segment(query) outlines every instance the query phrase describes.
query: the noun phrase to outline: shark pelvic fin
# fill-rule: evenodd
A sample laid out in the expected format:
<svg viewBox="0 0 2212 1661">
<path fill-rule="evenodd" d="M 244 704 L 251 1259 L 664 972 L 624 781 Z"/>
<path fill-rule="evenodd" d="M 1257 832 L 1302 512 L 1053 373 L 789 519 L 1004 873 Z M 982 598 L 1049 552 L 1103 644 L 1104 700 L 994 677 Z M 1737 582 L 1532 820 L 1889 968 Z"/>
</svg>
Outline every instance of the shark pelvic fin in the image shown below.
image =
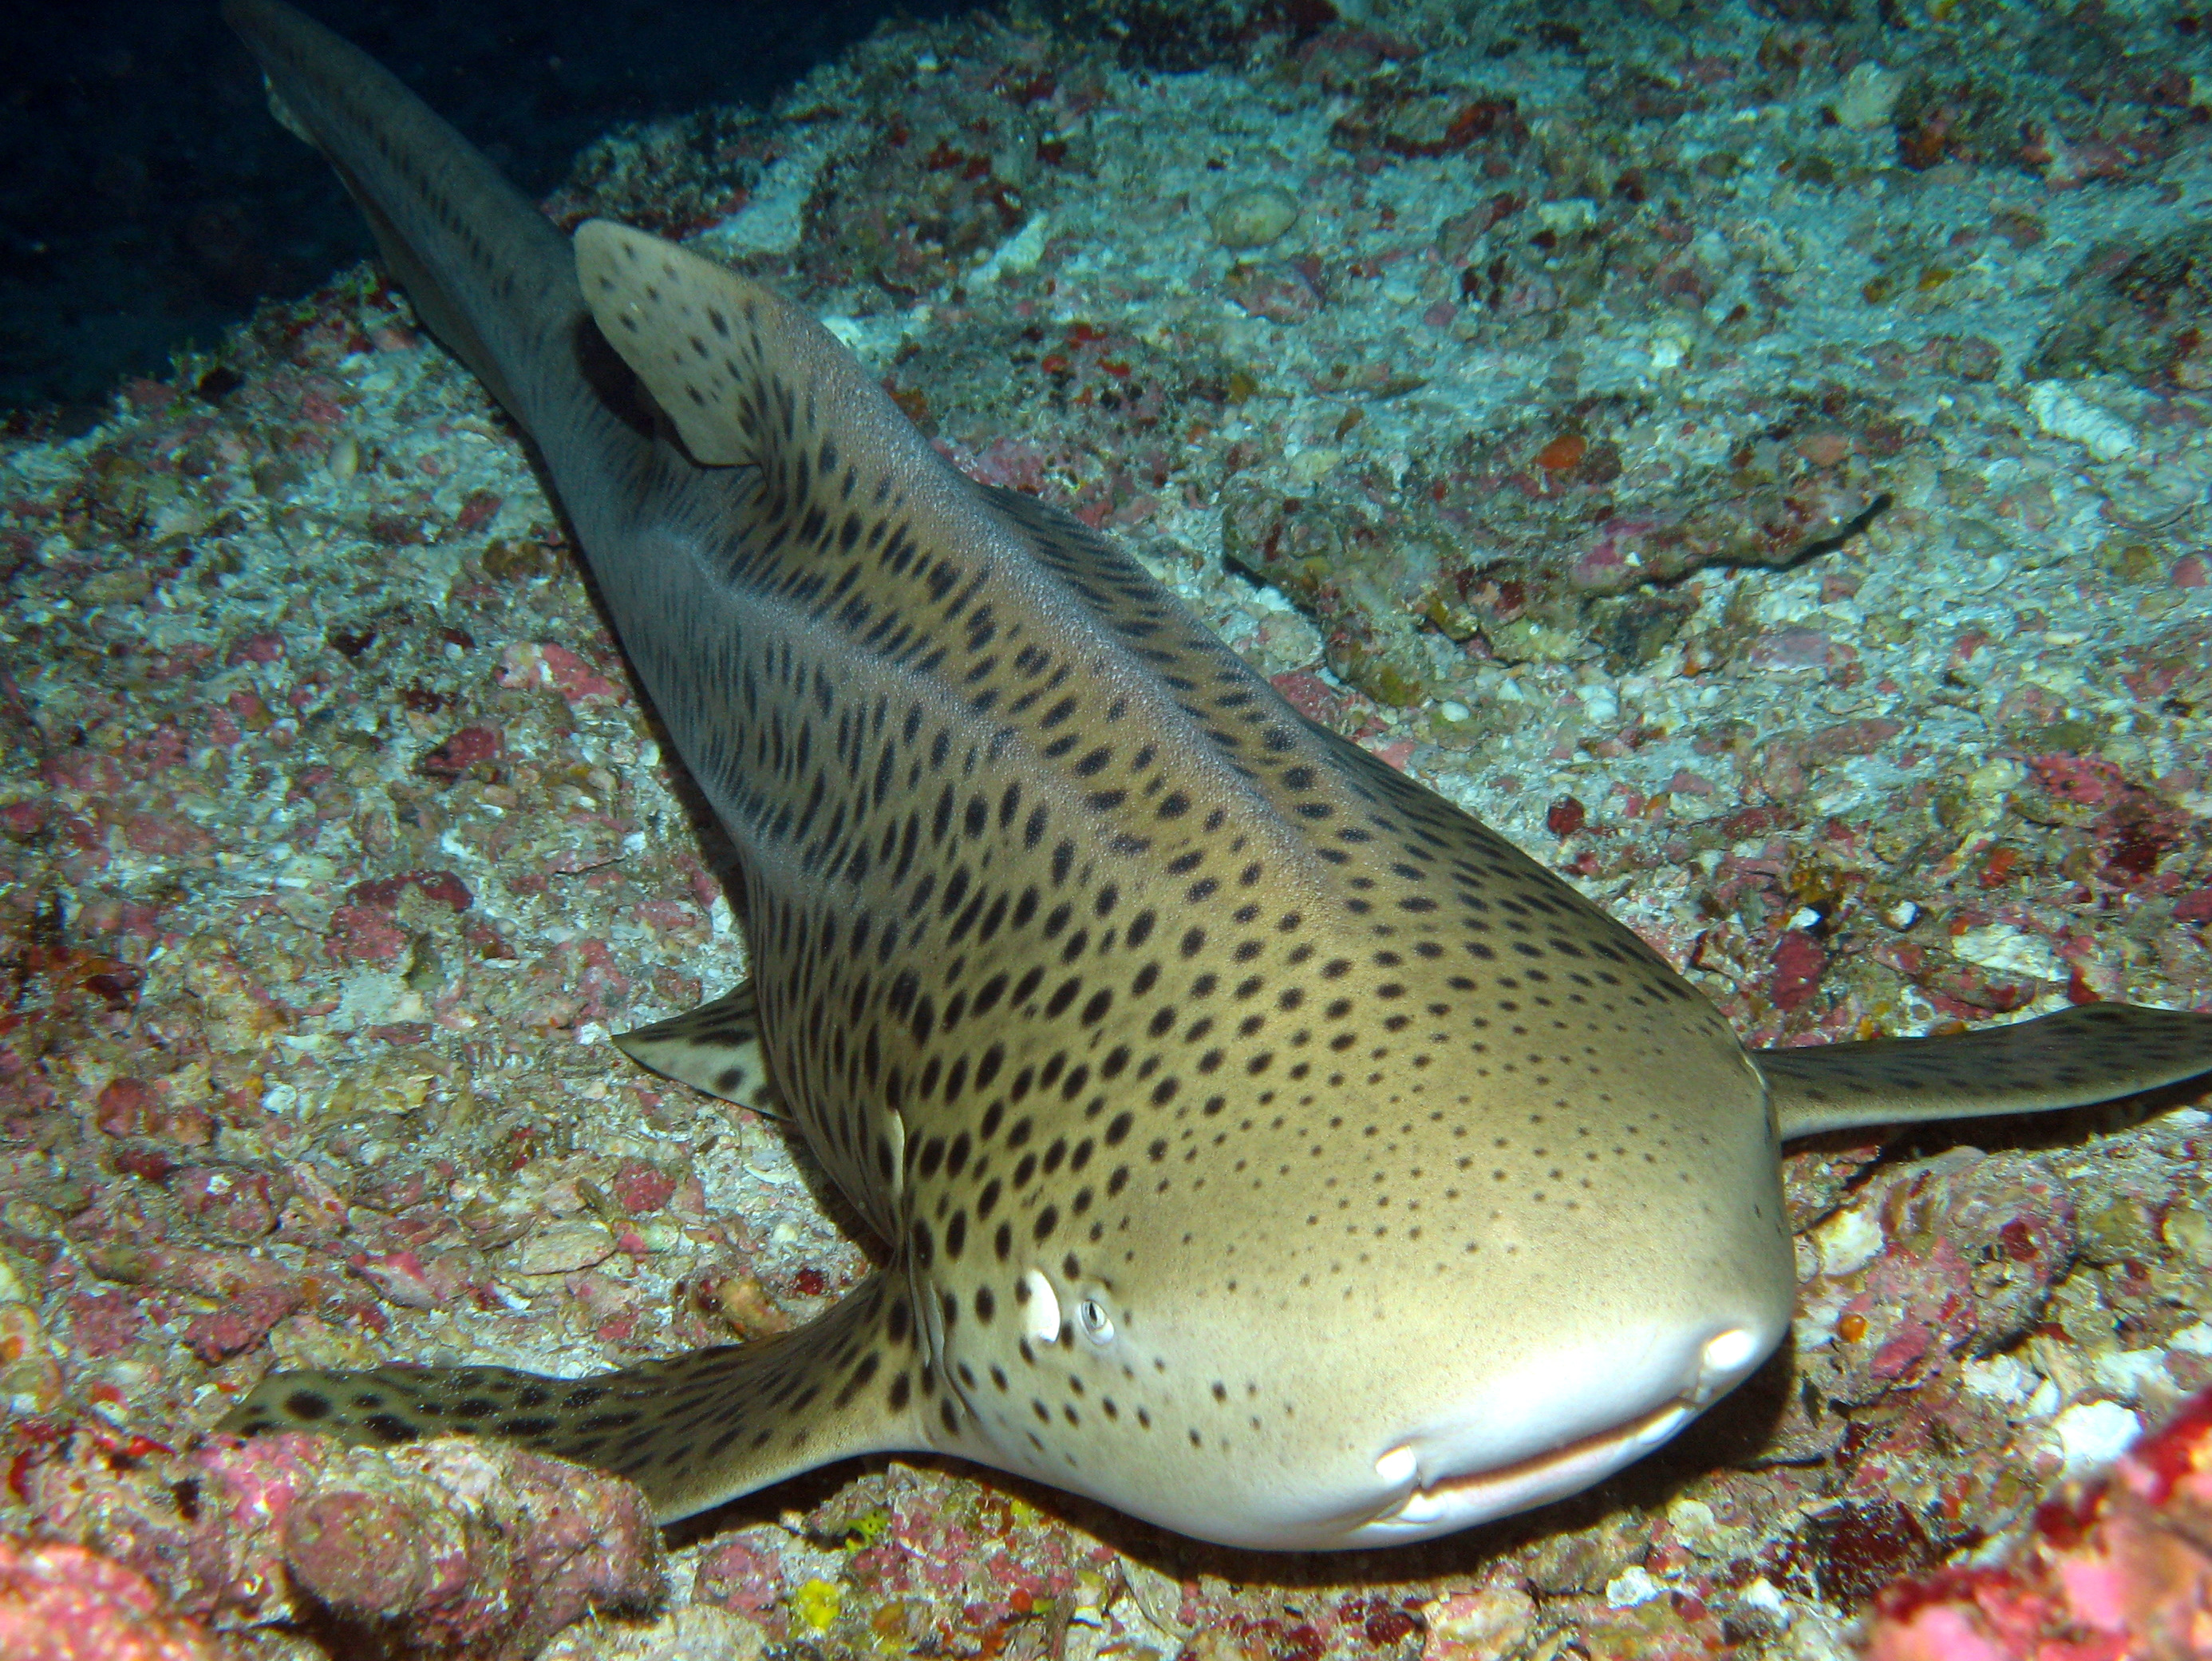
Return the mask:
<svg viewBox="0 0 2212 1661">
<path fill-rule="evenodd" d="M 716 999 L 688 1012 L 614 1037 L 613 1042 L 625 1055 L 649 1069 L 737 1105 L 773 1116 L 790 1116 L 768 1077 L 751 983 L 748 980 Z"/>
</svg>

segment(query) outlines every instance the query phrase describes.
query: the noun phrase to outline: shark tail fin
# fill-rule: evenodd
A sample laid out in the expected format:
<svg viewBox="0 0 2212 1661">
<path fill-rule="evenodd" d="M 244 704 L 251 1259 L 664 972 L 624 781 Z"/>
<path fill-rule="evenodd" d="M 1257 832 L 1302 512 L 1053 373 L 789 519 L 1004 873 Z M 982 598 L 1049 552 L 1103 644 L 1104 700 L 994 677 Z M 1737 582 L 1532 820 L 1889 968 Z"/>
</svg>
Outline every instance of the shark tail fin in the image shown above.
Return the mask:
<svg viewBox="0 0 2212 1661">
<path fill-rule="evenodd" d="M 2099 1002 L 2014 1024 L 1984 1027 L 1953 1035 L 1776 1049 L 1753 1052 L 1752 1060 L 1764 1075 L 1784 1140 L 1833 1129 L 2055 1110 L 2115 1098 L 2212 1072 L 2212 1014 Z"/>
<path fill-rule="evenodd" d="M 433 271 L 431 264 L 416 252 L 398 224 L 360 187 L 342 165 L 334 167 L 368 224 L 388 276 L 403 289 L 422 325 L 434 338 L 461 360 L 501 407 L 513 414 L 520 410 L 515 395 L 499 369 L 498 359 L 479 335 L 465 310 L 449 295 Z"/>
<path fill-rule="evenodd" d="M 524 357 L 523 343 L 571 327 L 581 309 L 566 240 L 479 153 L 376 61 L 281 0 L 223 0 L 222 16 L 250 48 L 264 72 L 275 118 L 326 158 L 366 216 L 389 271 L 405 290 L 424 326 L 465 362 L 510 414 L 531 424 L 507 369 Z"/>
</svg>

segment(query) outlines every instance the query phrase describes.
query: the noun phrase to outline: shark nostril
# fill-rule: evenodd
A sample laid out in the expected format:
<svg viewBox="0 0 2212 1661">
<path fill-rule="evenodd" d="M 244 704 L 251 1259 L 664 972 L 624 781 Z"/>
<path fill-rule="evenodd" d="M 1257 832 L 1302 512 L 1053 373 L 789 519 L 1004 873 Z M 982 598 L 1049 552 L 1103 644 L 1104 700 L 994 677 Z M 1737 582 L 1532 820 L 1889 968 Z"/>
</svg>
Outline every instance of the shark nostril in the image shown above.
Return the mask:
<svg viewBox="0 0 2212 1661">
<path fill-rule="evenodd" d="M 1402 1445 L 1386 1452 L 1376 1460 L 1375 1469 L 1377 1475 L 1385 1484 L 1394 1487 L 1413 1479 L 1418 1469 L 1418 1456 L 1414 1448 L 1409 1445 Z"/>
<path fill-rule="evenodd" d="M 1737 1328 L 1727 1330 L 1711 1339 L 1705 1346 L 1702 1355 L 1704 1373 L 1706 1379 L 1736 1372 L 1756 1354 L 1759 1342 L 1758 1335 L 1747 1328 Z"/>
</svg>

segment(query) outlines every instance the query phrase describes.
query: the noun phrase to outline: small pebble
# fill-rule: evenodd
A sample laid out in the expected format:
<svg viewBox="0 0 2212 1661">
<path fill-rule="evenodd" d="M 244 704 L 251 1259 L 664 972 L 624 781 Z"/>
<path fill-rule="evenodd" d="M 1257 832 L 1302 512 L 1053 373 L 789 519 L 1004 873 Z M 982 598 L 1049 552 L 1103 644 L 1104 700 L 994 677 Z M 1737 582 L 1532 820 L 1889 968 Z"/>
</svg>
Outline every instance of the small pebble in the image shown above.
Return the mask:
<svg viewBox="0 0 2212 1661">
<path fill-rule="evenodd" d="M 554 1222 L 531 1237 L 520 1248 L 513 1263 L 516 1273 L 528 1275 L 573 1272 L 595 1265 L 611 1254 L 615 1244 L 610 1232 L 598 1222 L 579 1220 Z"/>
<path fill-rule="evenodd" d="M 1482 1661 L 1510 1653 L 1518 1646 L 1535 1621 L 1537 1611 L 1533 1599 L 1519 1585 L 1505 1585 L 1487 1591 L 1452 1594 L 1425 1605 L 1420 1611 L 1430 1636 L 1425 1654 L 1454 1657 L 1454 1661 Z"/>
<path fill-rule="evenodd" d="M 2112 1401 L 2080 1402 L 2060 1414 L 2052 1425 L 2062 1444 L 2065 1463 L 2069 1473 L 2110 1464 L 2131 1445 L 2142 1431 L 2141 1422 L 2135 1413 Z"/>
<path fill-rule="evenodd" d="M 2212 1220 L 2203 1209 L 2185 1204 L 2177 1204 L 2168 1211 L 2159 1230 L 2165 1244 L 2176 1254 L 2198 1268 L 2212 1269 Z"/>
<path fill-rule="evenodd" d="M 1820 1251 L 1822 1273 L 1831 1275 L 1854 1274 L 1881 1254 L 1887 1242 L 1879 1217 L 1868 1208 L 1857 1208 L 1839 1212 L 1822 1224 L 1814 1235 Z"/>
<path fill-rule="evenodd" d="M 1642 1567 L 1630 1567 L 1608 1581 L 1604 1588 L 1607 1604 L 1613 1609 L 1631 1608 L 1652 1600 L 1661 1596 L 1663 1589 Z"/>
<path fill-rule="evenodd" d="M 1233 191 L 1216 203 L 1209 219 L 1217 245 L 1229 250 L 1246 250 L 1267 246 L 1288 231 L 1300 216 L 1300 204 L 1289 192 L 1278 186 L 1266 185 Z"/>
<path fill-rule="evenodd" d="M 1845 77 L 1831 108 L 1839 125 L 1854 131 L 1866 131 L 1880 127 L 1890 119 L 1905 84 L 1905 76 L 1869 60 L 1857 64 Z"/>
</svg>

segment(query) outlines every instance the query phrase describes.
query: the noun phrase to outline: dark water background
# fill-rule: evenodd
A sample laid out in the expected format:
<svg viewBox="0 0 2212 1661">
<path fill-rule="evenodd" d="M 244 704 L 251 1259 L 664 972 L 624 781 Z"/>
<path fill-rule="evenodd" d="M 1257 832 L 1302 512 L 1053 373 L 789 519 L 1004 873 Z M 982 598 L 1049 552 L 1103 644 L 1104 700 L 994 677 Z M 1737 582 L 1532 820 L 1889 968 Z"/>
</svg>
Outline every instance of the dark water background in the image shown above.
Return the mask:
<svg viewBox="0 0 2212 1661">
<path fill-rule="evenodd" d="M 301 293 L 371 251 L 362 222 L 319 159 L 267 116 L 258 72 L 210 0 L 92 0 L 33 6 L 8 0 L 0 11 L 0 422 L 64 432 L 95 419 L 119 378 L 160 372 L 185 342 L 211 344 L 262 297 Z M 576 150 L 613 125 L 718 103 L 762 101 L 892 15 L 939 15 L 965 9 L 947 0 L 309 0 L 304 8 L 391 67 L 533 195 L 556 186 Z"/>
</svg>

